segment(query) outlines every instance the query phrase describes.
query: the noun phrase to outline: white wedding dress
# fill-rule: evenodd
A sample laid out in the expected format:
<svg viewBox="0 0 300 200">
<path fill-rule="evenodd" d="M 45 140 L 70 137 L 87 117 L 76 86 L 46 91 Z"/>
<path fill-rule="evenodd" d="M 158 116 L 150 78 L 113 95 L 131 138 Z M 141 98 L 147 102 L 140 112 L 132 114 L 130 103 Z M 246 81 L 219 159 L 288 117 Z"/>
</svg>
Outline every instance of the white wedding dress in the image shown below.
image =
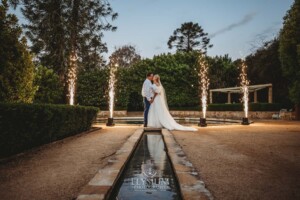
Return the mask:
<svg viewBox="0 0 300 200">
<path fill-rule="evenodd" d="M 196 128 L 183 126 L 177 123 L 173 118 L 169 112 L 165 96 L 165 92 L 163 87 L 162 85 L 158 86 L 154 83 L 152 86 L 153 91 L 158 94 L 157 95 L 154 100 L 150 107 L 148 115 L 148 127 L 163 128 L 165 128 L 169 130 L 173 130 L 192 131 L 197 131 L 197 129 Z"/>
</svg>

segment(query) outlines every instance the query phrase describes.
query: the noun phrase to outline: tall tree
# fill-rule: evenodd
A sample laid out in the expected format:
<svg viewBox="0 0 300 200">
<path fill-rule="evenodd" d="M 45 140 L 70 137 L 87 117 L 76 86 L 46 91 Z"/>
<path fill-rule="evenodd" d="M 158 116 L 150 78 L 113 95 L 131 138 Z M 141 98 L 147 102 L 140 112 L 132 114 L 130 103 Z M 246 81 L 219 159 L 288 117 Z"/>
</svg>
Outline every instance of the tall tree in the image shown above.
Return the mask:
<svg viewBox="0 0 300 200">
<path fill-rule="evenodd" d="M 176 29 L 170 37 L 168 41 L 168 46 L 171 50 L 174 46 L 179 51 L 189 52 L 195 50 L 199 50 L 204 53 L 206 53 L 207 49 L 212 47 L 214 45 L 210 44 L 210 39 L 206 36 L 208 36 L 208 34 L 204 32 L 203 28 L 197 23 L 190 22 L 186 22 L 181 25 L 181 27 Z"/>
<path fill-rule="evenodd" d="M 26 40 L 22 35 L 22 30 L 18 23 L 17 17 L 12 14 L 8 14 L 9 7 L 7 1 L 8 0 L 2 0 L 2 4 L 0 6 L 0 73 L 0 101 L 9 102 L 24 102 L 28 103 L 32 102 L 36 89 L 33 83 L 34 79 L 34 65 L 32 61 L 31 55 L 27 49 Z"/>
<path fill-rule="evenodd" d="M 110 59 L 110 63 L 114 62 L 114 64 L 118 64 L 119 67 L 129 67 L 141 60 L 141 56 L 137 53 L 135 47 L 131 45 L 125 45 L 120 47 L 115 49 L 115 50 L 111 55 L 109 59 Z"/>
<path fill-rule="evenodd" d="M 300 25 L 299 27 L 300 21 L 300 0 L 295 0 L 294 3 L 284 18 L 283 27 L 280 32 L 279 42 L 280 46 L 279 50 L 281 63 L 283 71 L 286 77 L 291 81 L 291 85 L 289 89 L 290 97 L 292 101 L 296 104 L 296 110 L 297 116 L 296 114 L 297 119 L 300 119 Z"/>
<path fill-rule="evenodd" d="M 37 55 L 40 60 L 42 65 L 53 69 L 59 75 L 61 83 L 65 86 L 65 90 L 66 96 L 69 92 L 70 86 L 74 84 L 73 79 L 75 78 L 79 68 L 90 68 L 97 67 L 103 63 L 102 53 L 107 51 L 106 44 L 102 42 L 103 31 L 115 31 L 116 27 L 112 26 L 107 19 L 109 18 L 112 20 L 116 19 L 117 15 L 112 9 L 108 1 L 104 0 L 87 1 L 81 0 L 12 0 L 14 4 L 22 3 L 22 11 L 29 24 L 25 25 L 27 37 L 32 41 L 32 51 Z"/>
</svg>

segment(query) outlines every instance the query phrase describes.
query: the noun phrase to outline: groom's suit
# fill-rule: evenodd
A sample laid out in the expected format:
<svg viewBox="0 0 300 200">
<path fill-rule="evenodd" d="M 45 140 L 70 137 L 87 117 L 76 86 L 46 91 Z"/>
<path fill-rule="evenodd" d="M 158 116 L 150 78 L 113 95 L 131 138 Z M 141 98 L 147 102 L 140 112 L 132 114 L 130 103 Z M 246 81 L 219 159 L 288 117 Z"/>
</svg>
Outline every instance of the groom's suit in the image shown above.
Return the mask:
<svg viewBox="0 0 300 200">
<path fill-rule="evenodd" d="M 150 106 L 151 105 L 150 102 L 154 95 L 152 88 L 152 84 L 150 80 L 148 79 L 146 79 L 143 84 L 142 90 L 142 94 L 144 103 L 144 126 L 146 127 L 148 123 L 148 114 Z"/>
</svg>

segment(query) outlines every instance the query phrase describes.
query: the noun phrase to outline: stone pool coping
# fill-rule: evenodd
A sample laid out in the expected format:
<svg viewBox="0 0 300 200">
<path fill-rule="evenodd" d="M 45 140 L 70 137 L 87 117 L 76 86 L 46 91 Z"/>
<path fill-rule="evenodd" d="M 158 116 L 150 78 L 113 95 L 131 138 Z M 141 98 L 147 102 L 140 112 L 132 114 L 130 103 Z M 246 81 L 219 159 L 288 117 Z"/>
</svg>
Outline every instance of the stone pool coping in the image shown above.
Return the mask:
<svg viewBox="0 0 300 200">
<path fill-rule="evenodd" d="M 204 183 L 201 179 L 199 174 L 195 168 L 194 168 L 192 163 L 187 159 L 187 157 L 180 146 L 176 141 L 173 135 L 166 129 L 162 129 L 162 135 L 163 135 L 167 150 L 167 152 L 173 166 L 174 172 L 177 178 L 183 199 L 186 200 L 212 200 L 213 197 L 209 190 L 206 188 Z"/>
<path fill-rule="evenodd" d="M 173 169 L 178 181 L 182 196 L 183 200 L 209 200 L 213 199 L 212 195 L 206 188 L 204 182 L 200 178 L 199 174 L 193 166 L 191 162 L 189 162 L 185 154 L 178 143 L 176 141 L 173 135 L 166 129 L 140 128 L 134 132 L 117 152 L 113 158 L 108 160 L 108 164 L 104 168 L 100 169 L 92 179 L 82 189 L 78 195 L 76 199 L 79 200 L 101 200 L 109 198 L 110 193 L 117 182 L 136 147 L 142 136 L 144 132 L 157 131 L 161 131 L 163 136 L 169 158 L 170 158 Z"/>
<path fill-rule="evenodd" d="M 206 116 L 208 118 L 228 119 L 232 119 L 241 120 L 244 116 L 244 111 L 207 111 Z M 272 115 L 278 113 L 279 113 L 279 109 L 278 111 L 249 111 L 248 114 L 248 118 L 257 120 L 258 119 L 272 119 Z M 202 111 L 182 111 L 170 110 L 170 114 L 174 117 L 196 117 L 200 118 L 202 115 Z M 114 111 L 113 117 L 143 117 L 143 112 L 139 111 L 135 112 L 128 112 L 125 110 L 122 110 L 118 111 Z M 103 118 L 107 119 L 109 116 L 109 111 L 99 111 L 97 115 L 97 118 Z M 283 118 L 286 120 L 292 120 L 292 117 L 287 116 Z M 291 114 L 290 112 L 287 113 Z"/>
<path fill-rule="evenodd" d="M 108 198 L 109 193 L 116 183 L 124 168 L 131 155 L 135 149 L 136 146 L 144 131 L 141 127 L 133 133 L 123 145 L 116 153 L 112 159 L 108 160 L 108 164 L 103 168 L 99 170 L 96 174 L 89 182 L 86 186 L 84 186 L 77 197 L 77 200 L 100 200 Z"/>
</svg>

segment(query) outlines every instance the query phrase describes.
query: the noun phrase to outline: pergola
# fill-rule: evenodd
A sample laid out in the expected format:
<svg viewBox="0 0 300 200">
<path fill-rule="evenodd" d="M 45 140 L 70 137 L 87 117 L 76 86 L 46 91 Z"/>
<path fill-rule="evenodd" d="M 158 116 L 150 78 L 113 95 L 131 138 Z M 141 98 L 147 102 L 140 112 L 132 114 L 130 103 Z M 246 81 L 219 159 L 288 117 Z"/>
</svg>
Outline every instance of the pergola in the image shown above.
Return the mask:
<svg viewBox="0 0 300 200">
<path fill-rule="evenodd" d="M 267 88 L 268 88 L 268 103 L 272 103 L 272 84 L 263 84 L 259 85 L 249 85 L 248 87 L 249 93 L 253 92 L 254 94 L 254 103 L 257 103 L 257 91 Z M 212 105 L 212 98 L 213 92 L 216 92 L 227 93 L 227 103 L 231 103 L 231 93 L 242 93 L 241 87 L 229 87 L 231 88 L 227 88 L 213 89 L 209 90 L 210 94 L 210 102 Z"/>
</svg>

